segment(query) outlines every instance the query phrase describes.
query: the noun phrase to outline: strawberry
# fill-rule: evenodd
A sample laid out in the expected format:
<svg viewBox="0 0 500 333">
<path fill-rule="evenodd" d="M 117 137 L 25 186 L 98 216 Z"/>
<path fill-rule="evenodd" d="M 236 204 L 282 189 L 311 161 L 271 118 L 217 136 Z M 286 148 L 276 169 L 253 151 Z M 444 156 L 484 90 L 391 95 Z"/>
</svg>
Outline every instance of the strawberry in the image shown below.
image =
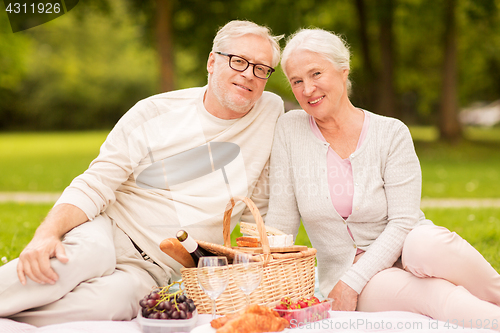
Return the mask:
<svg viewBox="0 0 500 333">
<path fill-rule="evenodd" d="M 300 300 L 297 302 L 300 307 L 301 308 L 305 308 L 309 307 L 309 305 L 306 301 L 302 300 Z"/>
<path fill-rule="evenodd" d="M 278 304 L 275 308 L 275 310 L 286 310 L 288 309 L 287 305 L 283 304 Z"/>
<path fill-rule="evenodd" d="M 289 307 L 290 306 L 292 302 L 290 297 L 284 297 L 280 300 L 280 304 L 282 304 L 286 306 L 288 309 Z"/>
</svg>

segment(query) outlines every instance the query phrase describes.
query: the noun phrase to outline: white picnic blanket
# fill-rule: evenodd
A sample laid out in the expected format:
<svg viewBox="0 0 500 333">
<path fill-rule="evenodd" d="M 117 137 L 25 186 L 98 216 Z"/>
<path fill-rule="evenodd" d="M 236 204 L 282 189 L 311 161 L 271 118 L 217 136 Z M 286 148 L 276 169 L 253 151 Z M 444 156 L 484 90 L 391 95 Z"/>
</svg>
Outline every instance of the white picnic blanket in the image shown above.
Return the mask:
<svg viewBox="0 0 500 333">
<path fill-rule="evenodd" d="M 325 320 L 313 323 L 291 330 L 298 333 L 329 332 L 426 332 L 430 333 L 447 332 L 494 332 L 493 330 L 483 329 L 470 329 L 462 327 L 463 323 L 453 323 L 439 322 L 424 316 L 412 313 L 399 311 L 374 313 L 330 311 L 330 318 Z M 142 333 L 137 319 L 130 321 L 84 321 L 50 325 L 38 328 L 28 324 L 16 322 L 8 319 L 0 318 L 0 333 Z M 204 314 L 198 316 L 197 327 L 194 328 L 193 333 L 211 333 L 216 331 L 209 327 L 211 315 Z"/>
<path fill-rule="evenodd" d="M 485 333 L 498 331 L 499 322 L 493 327 L 491 323 L 483 323 L 483 329 L 471 329 L 463 327 L 468 323 L 458 322 L 447 322 L 437 321 L 428 317 L 414 313 L 401 311 L 379 312 L 370 313 L 366 312 L 330 311 L 330 318 L 317 322 L 304 325 L 300 327 L 293 327 L 290 331 L 299 333 L 332 332 L 423 332 L 431 333 L 450 332 L 460 333 L 478 332 Z M 130 321 L 81 321 L 50 325 L 38 328 L 28 324 L 16 322 L 10 319 L 0 318 L 0 333 L 142 333 L 141 328 L 137 319 Z M 210 326 L 211 315 L 203 314 L 198 316 L 197 324 L 191 333 L 211 333 L 216 332 Z M 315 295 L 321 298 L 316 272 Z M 496 330 L 491 330 L 495 326 Z"/>
</svg>

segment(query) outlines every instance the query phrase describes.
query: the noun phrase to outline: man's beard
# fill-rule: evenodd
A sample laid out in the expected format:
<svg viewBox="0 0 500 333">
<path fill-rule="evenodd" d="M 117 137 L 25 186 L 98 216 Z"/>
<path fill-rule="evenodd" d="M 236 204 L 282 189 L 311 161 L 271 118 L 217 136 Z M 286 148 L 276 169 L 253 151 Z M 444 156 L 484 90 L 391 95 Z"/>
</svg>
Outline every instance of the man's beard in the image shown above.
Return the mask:
<svg viewBox="0 0 500 333">
<path fill-rule="evenodd" d="M 211 75 L 212 91 L 214 95 L 222 106 L 229 109 L 235 113 L 243 115 L 247 113 L 252 108 L 254 103 L 251 99 L 247 99 L 239 98 L 230 92 L 227 91 L 222 85 L 221 79 L 215 74 L 219 71 L 216 71 Z"/>
</svg>

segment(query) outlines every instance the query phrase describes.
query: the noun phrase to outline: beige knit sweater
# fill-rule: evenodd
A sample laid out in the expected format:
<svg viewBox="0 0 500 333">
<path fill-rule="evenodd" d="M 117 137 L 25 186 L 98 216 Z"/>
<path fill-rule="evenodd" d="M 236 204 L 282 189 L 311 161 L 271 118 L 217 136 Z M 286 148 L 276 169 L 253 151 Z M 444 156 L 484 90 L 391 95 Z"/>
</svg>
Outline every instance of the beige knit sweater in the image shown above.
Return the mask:
<svg viewBox="0 0 500 333">
<path fill-rule="evenodd" d="M 297 234 L 301 218 L 313 247 L 318 250 L 317 257 L 320 291 L 326 297 L 340 279 L 360 293 L 371 277 L 381 270 L 392 266 L 400 255 L 406 235 L 415 225 L 433 223 L 426 219 L 420 209 L 421 185 L 421 171 L 408 128 L 399 120 L 370 113 L 370 125 L 364 143 L 349 157 L 353 172 L 354 192 L 352 213 L 346 221 L 336 211 L 332 203 L 328 187 L 327 164 L 327 152 L 329 144 L 318 139 L 311 131 L 307 113 L 302 110 L 293 110 L 279 118 L 272 150 L 270 178 L 271 194 L 266 223 L 287 233 Z M 356 264 L 352 264 L 357 248 L 367 251 Z M 355 241 L 348 234 L 347 225 L 352 233 Z"/>
<path fill-rule="evenodd" d="M 268 201 L 268 166 L 276 122 L 279 116 L 283 114 L 283 102 L 279 96 L 265 91 L 251 111 L 242 118 L 230 120 L 221 119 L 211 115 L 204 107 L 202 100 L 207 87 L 200 87 L 164 93 L 140 101 L 125 114 L 111 132 L 102 146 L 99 155 L 85 172 L 73 180 L 56 204 L 69 203 L 81 208 L 91 220 L 100 214 L 107 214 L 127 235 L 174 279 L 179 278 L 181 265 L 160 250 L 159 245 L 163 239 L 174 237 L 179 229 L 185 229 L 194 238 L 216 243 L 223 243 L 222 222 L 223 214 L 231 196 L 239 195 L 251 197 L 264 216 L 267 211 Z M 252 222 L 252 215 L 243 203 L 238 203 L 233 211 L 231 226 L 234 227 L 239 220 Z"/>
</svg>

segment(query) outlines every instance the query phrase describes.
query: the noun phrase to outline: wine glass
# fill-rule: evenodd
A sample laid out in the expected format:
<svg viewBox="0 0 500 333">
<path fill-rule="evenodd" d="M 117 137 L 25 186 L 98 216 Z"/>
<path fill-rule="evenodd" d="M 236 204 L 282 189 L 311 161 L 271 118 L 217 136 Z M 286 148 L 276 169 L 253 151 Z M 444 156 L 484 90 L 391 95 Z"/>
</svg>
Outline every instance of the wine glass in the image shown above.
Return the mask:
<svg viewBox="0 0 500 333">
<path fill-rule="evenodd" d="M 233 264 L 233 278 L 236 284 L 242 291 L 245 295 L 247 304 L 248 306 L 250 303 L 250 295 L 259 285 L 262 279 L 263 265 L 262 261 L 259 261 L 249 254 L 245 253 L 238 253 L 234 255 Z"/>
<path fill-rule="evenodd" d="M 206 257 L 200 257 L 198 264 L 197 275 L 200 286 L 212 301 L 212 319 L 215 319 L 216 315 L 216 300 L 223 292 L 227 286 L 229 278 L 228 271 L 228 263 L 226 257 L 210 256 Z"/>
</svg>

